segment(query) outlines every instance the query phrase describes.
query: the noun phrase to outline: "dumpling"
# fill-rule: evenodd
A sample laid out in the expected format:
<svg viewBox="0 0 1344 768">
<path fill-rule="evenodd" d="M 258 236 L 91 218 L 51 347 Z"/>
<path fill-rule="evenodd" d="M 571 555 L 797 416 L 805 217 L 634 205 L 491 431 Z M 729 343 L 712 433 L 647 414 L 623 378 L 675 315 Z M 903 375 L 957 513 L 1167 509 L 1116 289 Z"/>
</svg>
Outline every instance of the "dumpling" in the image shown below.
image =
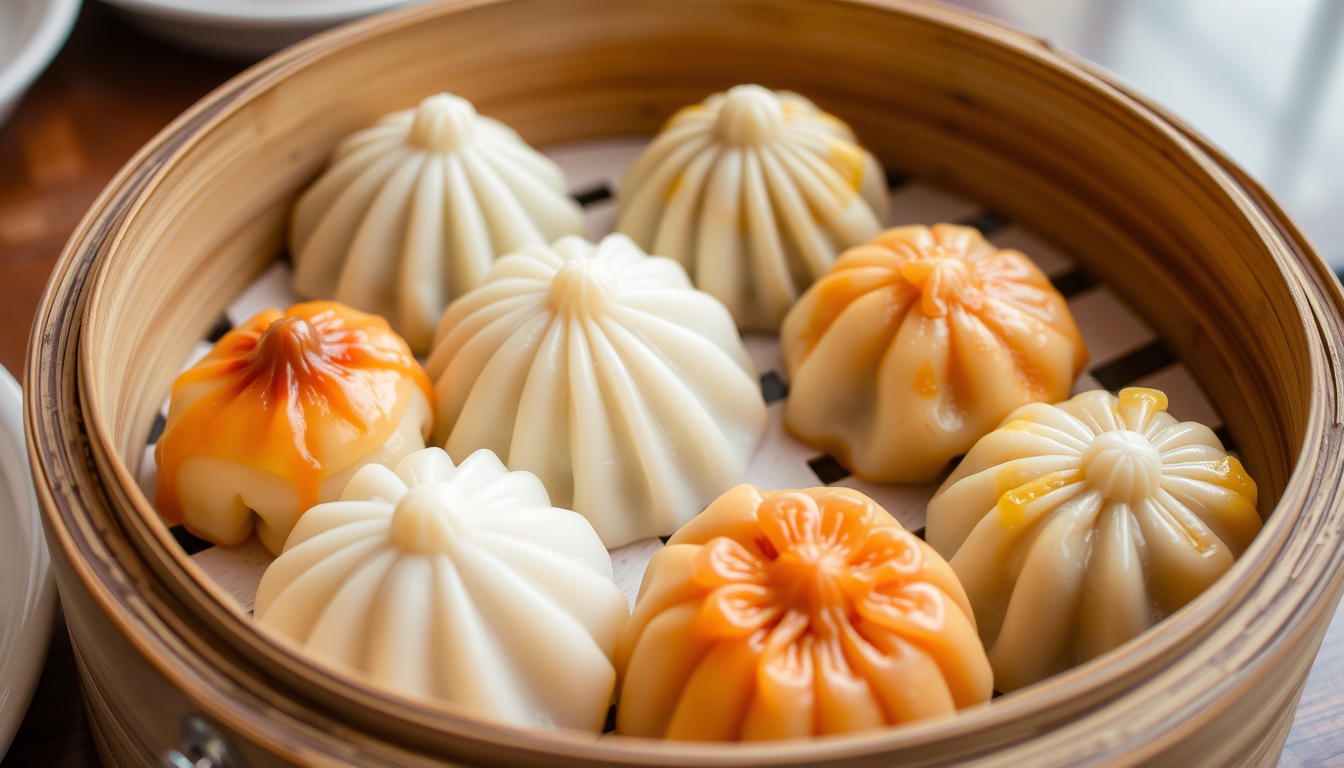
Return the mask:
<svg viewBox="0 0 1344 768">
<path fill-rule="evenodd" d="M 393 465 L 412 451 L 423 449 L 433 424 L 431 382 L 406 345 L 381 319 L 329 301 L 296 304 L 283 313 L 267 309 L 223 336 L 206 357 L 178 377 L 173 386 L 166 426 L 154 452 L 158 470 L 156 508 L 169 523 L 181 522 L 193 534 L 216 544 L 239 545 L 255 530 L 260 541 L 273 554 L 278 554 L 300 514 L 319 502 L 335 500 L 354 472 L 369 463 Z"/>
<path fill-rule="evenodd" d="M 880 232 L 887 213 L 888 199 L 884 172 L 874 157 L 858 145 L 849 127 L 797 94 L 741 84 L 678 112 L 628 170 L 619 189 L 617 231 L 628 234 L 647 251 L 674 258 L 687 268 L 697 286 L 725 302 L 740 328 L 773 332 L 800 292 L 826 271 L 842 249 L 866 242 Z"/>
<path fill-rule="evenodd" d="M 415 699 L 451 702 L 482 718 L 518 726 L 602 731 L 614 688 L 613 647 L 630 609 L 614 581 L 610 557 L 588 521 L 571 511 L 553 508 L 541 483 L 530 473 L 508 471 L 491 451 L 477 451 L 456 467 L 441 449 L 429 448 L 409 455 L 392 471 L 380 465 L 368 465 L 352 478 L 339 500 L 310 509 L 291 533 L 282 555 L 267 568 L 256 595 L 256 622 L 299 643 L 306 654 L 341 669 L 356 671 L 377 685 Z"/>
<path fill-rule="evenodd" d="M 996 249 L 975 228 L 943 224 L 888 229 L 870 243 L 845 252 L 832 269 L 806 292 L 784 320 L 779 338 L 790 388 L 784 424 L 797 437 L 832 454 L 855 475 L 874 482 L 918 483 L 934 480 L 952 457 L 963 454 L 1016 407 L 1035 401 L 1055 402 L 1066 398 L 1089 356 L 1065 301 L 1041 271 L 1018 251 Z"/>
<path fill-rule="evenodd" d="M 374 127 L 352 134 L 338 146 L 324 174 L 297 200 L 288 239 L 294 264 L 294 289 L 307 298 L 333 299 L 385 317 L 418 354 L 428 351 L 435 325 L 448 302 L 480 284 L 496 257 L 527 245 L 545 245 L 563 235 L 583 232 L 581 208 L 567 195 L 565 177 L 558 165 L 526 145 L 514 131 L 498 121 L 477 115 L 470 101 L 442 92 L 424 99 L 416 108 L 387 115 Z"/>
<path fill-rule="evenodd" d="M 743 484 L 728 492 L 671 538 L 649 563 L 633 614 L 616 644 L 616 665 L 620 677 L 616 727 L 620 734 L 674 739 L 730 741 L 808 737 L 870 729 L 945 714 L 991 699 L 992 675 L 964 593 L 946 561 L 865 495 L 843 487 L 765 492 Z"/>
<path fill-rule="evenodd" d="M 1129 388 L 1115 396 L 1101 390 L 1083 393 L 1059 405 L 1031 404 L 1014 411 L 1003 426 L 979 440 L 927 506 L 927 541 L 950 561 L 968 594 L 1001 691 L 1012 691 L 1092 659 L 1133 638 L 1192 600 L 1227 570 L 1260 530 L 1256 484 L 1207 427 L 1193 422 L 1179 422 L 1166 412 L 1167 397 L 1155 389 Z"/>
<path fill-rule="evenodd" d="M 531 471 L 541 478 L 555 503 L 587 516 L 609 548 L 674 531 L 716 497 L 744 478 L 748 461 L 766 425 L 766 410 L 752 362 L 723 304 L 691 286 L 683 269 L 671 259 L 648 256 L 626 236 L 609 235 L 596 246 L 578 237 L 561 238 L 552 248 L 529 247 L 499 260 L 482 286 L 452 303 L 443 317 L 428 366 L 436 388 L 438 417 L 433 439 L 458 459 L 484 447 L 497 452 L 511 469 Z"/>
</svg>

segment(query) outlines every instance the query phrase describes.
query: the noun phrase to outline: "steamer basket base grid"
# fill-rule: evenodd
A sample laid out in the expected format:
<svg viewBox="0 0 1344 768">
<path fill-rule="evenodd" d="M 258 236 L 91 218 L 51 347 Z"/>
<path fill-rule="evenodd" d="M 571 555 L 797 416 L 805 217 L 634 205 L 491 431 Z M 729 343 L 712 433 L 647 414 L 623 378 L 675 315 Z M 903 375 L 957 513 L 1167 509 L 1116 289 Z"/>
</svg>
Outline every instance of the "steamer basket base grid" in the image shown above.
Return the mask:
<svg viewBox="0 0 1344 768">
<path fill-rule="evenodd" d="M 1100 388 L 1114 391 L 1127 386 L 1149 386 L 1168 394 L 1172 416 L 1209 425 L 1229 450 L 1235 450 L 1223 422 L 1183 363 L 1166 350 L 1155 332 L 1108 288 L 1062 254 L 1006 219 L 968 200 L 942 192 L 895 172 L 886 175 L 891 199 L 887 226 L 952 222 L 975 226 L 997 247 L 1020 249 L 1042 269 L 1065 297 L 1091 355 L 1088 370 L 1075 382 L 1074 393 Z M 769 417 L 766 434 L 750 462 L 745 481 L 767 490 L 834 485 L 854 488 L 872 497 L 909 529 L 922 536 L 926 504 L 942 480 L 922 485 L 884 485 L 866 482 L 850 475 L 836 460 L 788 435 L 781 424 L 787 391 L 777 336 L 748 333 L 744 339 L 757 367 Z M 625 169 L 650 140 L 647 136 L 561 144 L 541 150 L 561 165 L 571 183 L 571 195 L 584 207 L 586 236 L 594 241 L 613 230 L 616 212 L 614 192 Z M 175 539 L 204 572 L 237 601 L 239 612 L 251 613 L 261 576 L 273 558 L 254 538 L 239 547 L 214 546 L 177 526 L 171 529 Z M 279 260 L 257 277 L 226 309 L 206 338 L 192 348 L 183 370 L 199 361 L 224 333 L 266 308 L 282 309 L 302 300 L 291 289 L 291 267 Z M 615 579 L 632 607 L 648 562 L 664 543 L 655 537 L 611 550 Z M 166 424 L 167 400 L 154 421 L 138 473 L 138 481 L 147 498 L 154 499 L 157 475 L 153 449 Z"/>
</svg>

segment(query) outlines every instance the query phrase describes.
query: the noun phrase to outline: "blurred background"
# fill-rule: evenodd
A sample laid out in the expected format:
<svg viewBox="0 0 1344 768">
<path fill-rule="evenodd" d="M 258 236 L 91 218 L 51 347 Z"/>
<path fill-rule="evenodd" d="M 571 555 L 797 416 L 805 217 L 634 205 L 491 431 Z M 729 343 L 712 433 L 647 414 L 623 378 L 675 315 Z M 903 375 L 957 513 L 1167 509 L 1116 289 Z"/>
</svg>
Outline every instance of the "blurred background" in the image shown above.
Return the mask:
<svg viewBox="0 0 1344 768">
<path fill-rule="evenodd" d="M 1203 133 L 1270 189 L 1312 238 L 1322 254 L 1337 271 L 1344 270 L 1344 75 L 1341 71 L 1340 35 L 1344 35 L 1344 0 L 957 0 L 954 4 L 998 18 L 1052 41 L 1056 46 L 1100 64 Z"/>
</svg>

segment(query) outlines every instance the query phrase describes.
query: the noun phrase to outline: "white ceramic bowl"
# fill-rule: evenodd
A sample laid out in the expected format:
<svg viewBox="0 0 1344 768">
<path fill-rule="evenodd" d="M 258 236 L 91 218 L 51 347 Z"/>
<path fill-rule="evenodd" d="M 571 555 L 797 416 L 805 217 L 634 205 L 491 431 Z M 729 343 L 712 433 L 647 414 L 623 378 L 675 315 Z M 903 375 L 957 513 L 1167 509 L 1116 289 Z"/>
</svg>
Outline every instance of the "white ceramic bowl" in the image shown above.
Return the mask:
<svg viewBox="0 0 1344 768">
<path fill-rule="evenodd" d="M 322 30 L 380 11 L 420 0 L 105 0 L 121 11 L 128 22 L 147 33 L 188 49 L 229 58 L 251 60 L 259 59 Z"/>
<path fill-rule="evenodd" d="M 7 750 L 24 716 L 40 674 L 50 638 L 56 599 L 48 552 L 43 536 L 24 436 L 21 389 L 12 376 L 0 366 L 0 759 Z M 0 6 L 12 4 L 12 0 L 0 0 Z"/>
<path fill-rule="evenodd" d="M 0 0 L 0 127 L 4 124 L 27 89 L 47 67 L 65 42 L 78 14 L 81 0 Z"/>
</svg>

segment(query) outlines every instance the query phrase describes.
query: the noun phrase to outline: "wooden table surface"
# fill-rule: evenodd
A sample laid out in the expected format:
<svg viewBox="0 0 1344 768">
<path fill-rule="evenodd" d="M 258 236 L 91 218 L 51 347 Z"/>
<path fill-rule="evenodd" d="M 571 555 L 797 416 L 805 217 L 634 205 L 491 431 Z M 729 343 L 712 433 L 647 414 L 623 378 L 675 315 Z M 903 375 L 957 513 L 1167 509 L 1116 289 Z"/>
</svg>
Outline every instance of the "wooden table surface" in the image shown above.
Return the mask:
<svg viewBox="0 0 1344 768">
<path fill-rule="evenodd" d="M 170 49 L 128 28 L 104 4 L 87 0 L 70 42 L 27 96 L 9 123 L 0 130 L 0 363 L 18 375 L 24 366 L 28 332 L 48 275 L 66 240 L 102 187 L 135 151 L 181 111 L 243 68 L 238 64 L 208 59 Z M 33 702 L 3 763 L 3 768 L 79 768 L 99 765 L 79 694 L 74 660 L 63 622 L 58 620 L 52 646 Z M 1314 663 L 1280 767 L 1344 766 L 1344 618 L 1337 616 Z"/>
</svg>

